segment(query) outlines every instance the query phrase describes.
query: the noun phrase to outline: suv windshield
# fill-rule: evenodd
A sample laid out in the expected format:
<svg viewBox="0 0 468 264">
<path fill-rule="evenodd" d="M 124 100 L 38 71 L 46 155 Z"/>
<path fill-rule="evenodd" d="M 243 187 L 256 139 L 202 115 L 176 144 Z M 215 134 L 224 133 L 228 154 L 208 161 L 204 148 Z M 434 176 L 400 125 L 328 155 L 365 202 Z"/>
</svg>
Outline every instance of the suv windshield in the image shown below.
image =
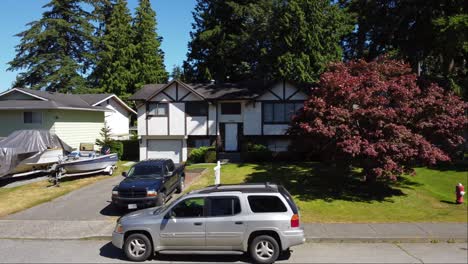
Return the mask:
<svg viewBox="0 0 468 264">
<path fill-rule="evenodd" d="M 145 178 L 150 179 L 157 178 L 161 178 L 162 176 L 161 174 L 162 170 L 161 166 L 155 165 L 136 165 L 130 169 L 128 173 L 127 178 Z"/>
</svg>

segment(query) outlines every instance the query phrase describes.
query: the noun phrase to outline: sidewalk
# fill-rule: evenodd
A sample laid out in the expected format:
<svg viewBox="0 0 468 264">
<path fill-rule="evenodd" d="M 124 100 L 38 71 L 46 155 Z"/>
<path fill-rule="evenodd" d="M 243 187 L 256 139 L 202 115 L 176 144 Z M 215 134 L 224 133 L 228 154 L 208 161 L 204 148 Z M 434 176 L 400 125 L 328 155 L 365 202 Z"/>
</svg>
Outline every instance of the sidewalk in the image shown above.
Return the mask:
<svg viewBox="0 0 468 264">
<path fill-rule="evenodd" d="M 308 242 L 448 242 L 468 242 L 468 223 L 400 223 L 378 224 L 325 224 L 316 223 L 312 224 L 303 224 Z M 115 226 L 115 221 L 110 220 L 80 221 L 74 221 L 56 220 L 52 221 L 44 220 L 0 220 L 0 238 L 33 239 L 68 239 L 101 238 L 109 239 Z"/>
</svg>

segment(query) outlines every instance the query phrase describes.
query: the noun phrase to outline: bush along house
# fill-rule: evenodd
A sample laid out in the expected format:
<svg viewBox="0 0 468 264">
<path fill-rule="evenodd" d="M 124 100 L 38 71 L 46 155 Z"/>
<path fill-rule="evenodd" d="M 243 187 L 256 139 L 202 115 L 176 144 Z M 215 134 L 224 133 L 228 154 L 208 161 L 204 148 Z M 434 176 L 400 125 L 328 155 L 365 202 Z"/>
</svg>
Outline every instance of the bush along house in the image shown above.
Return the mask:
<svg viewBox="0 0 468 264">
<path fill-rule="evenodd" d="M 248 142 L 265 145 L 273 152 L 286 151 L 291 139 L 285 134 L 293 114 L 302 107 L 307 96 L 304 88 L 287 81 L 274 82 L 254 81 L 246 81 L 235 83 L 221 83 L 190 84 L 177 80 L 173 80 L 166 84 L 149 84 L 144 86 L 129 99 L 136 102 L 138 117 L 138 134 L 140 138 L 140 160 L 155 158 L 171 158 L 175 162 L 186 162 L 189 149 L 205 146 L 216 146 L 217 159 L 240 157 L 240 152 Z"/>
</svg>

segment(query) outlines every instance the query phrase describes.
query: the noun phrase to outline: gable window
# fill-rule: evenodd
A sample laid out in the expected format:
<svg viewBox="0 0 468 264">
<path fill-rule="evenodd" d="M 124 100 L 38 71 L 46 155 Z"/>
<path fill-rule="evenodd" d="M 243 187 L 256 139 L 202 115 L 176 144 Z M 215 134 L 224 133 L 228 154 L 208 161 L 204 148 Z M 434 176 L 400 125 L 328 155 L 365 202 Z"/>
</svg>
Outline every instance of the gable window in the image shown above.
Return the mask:
<svg viewBox="0 0 468 264">
<path fill-rule="evenodd" d="M 168 104 L 166 103 L 149 103 L 148 106 L 148 113 L 147 111 L 148 116 L 168 116 Z"/>
<path fill-rule="evenodd" d="M 198 102 L 187 102 L 185 105 L 185 110 L 187 114 L 188 115 L 193 117 L 194 116 L 207 116 L 208 114 L 208 105 L 206 102 L 202 101 Z"/>
<path fill-rule="evenodd" d="M 24 112 L 24 123 L 27 124 L 42 124 L 42 113 L 40 112 Z"/>
<path fill-rule="evenodd" d="M 289 124 L 293 116 L 298 110 L 302 108 L 303 104 L 302 102 L 290 102 L 286 103 L 278 102 L 267 102 L 263 104 L 263 119 L 264 123 L 277 124 Z"/>
<path fill-rule="evenodd" d="M 239 103 L 222 103 L 221 106 L 221 114 L 226 115 L 240 115 L 241 113 L 241 104 Z"/>
</svg>

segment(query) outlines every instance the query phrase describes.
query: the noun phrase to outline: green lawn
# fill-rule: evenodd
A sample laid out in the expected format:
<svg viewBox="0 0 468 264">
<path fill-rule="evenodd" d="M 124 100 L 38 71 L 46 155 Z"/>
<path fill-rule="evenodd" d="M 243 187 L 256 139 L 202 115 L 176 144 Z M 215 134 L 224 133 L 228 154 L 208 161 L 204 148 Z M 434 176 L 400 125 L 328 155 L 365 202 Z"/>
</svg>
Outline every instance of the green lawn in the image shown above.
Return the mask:
<svg viewBox="0 0 468 264">
<path fill-rule="evenodd" d="M 355 223 L 364 222 L 467 222 L 467 204 L 459 205 L 454 204 L 455 196 L 455 185 L 460 182 L 467 187 L 468 172 L 466 167 L 441 170 L 422 168 L 416 168 L 416 176 L 407 176 L 389 185 L 378 183 L 371 186 L 361 181 L 358 177 L 352 176 L 344 177 L 345 174 L 335 168 L 327 167 L 319 163 L 299 163 L 295 164 L 277 163 L 266 163 L 264 164 L 227 164 L 222 167 L 221 180 L 222 184 L 249 182 L 266 182 L 279 183 L 285 186 L 292 194 L 301 211 L 302 220 L 306 222 L 351 222 Z M 208 172 L 190 187 L 189 190 L 197 189 L 214 183 L 213 165 L 191 165 L 190 168 L 205 167 L 209 168 Z"/>
</svg>

